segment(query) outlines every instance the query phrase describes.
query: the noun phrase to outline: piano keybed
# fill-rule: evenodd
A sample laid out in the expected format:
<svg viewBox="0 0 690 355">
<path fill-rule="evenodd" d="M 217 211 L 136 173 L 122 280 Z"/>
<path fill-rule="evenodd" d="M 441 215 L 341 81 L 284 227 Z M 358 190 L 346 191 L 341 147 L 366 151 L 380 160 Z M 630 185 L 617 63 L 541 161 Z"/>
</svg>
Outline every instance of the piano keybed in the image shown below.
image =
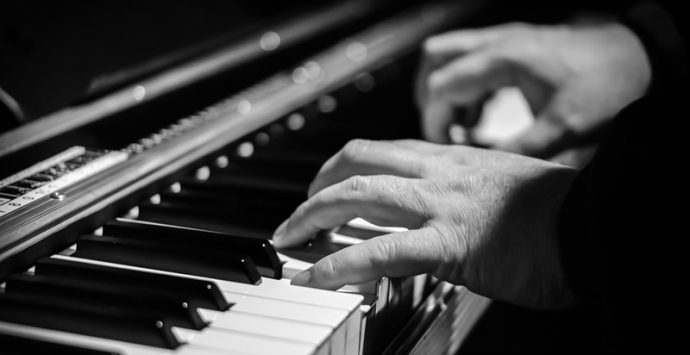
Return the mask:
<svg viewBox="0 0 690 355">
<path fill-rule="evenodd" d="M 488 302 L 464 289 L 423 277 L 385 280 L 368 284 L 347 286 L 338 292 L 291 286 L 288 279 L 323 256 L 386 231 L 355 222 L 333 233 L 324 233 L 303 247 L 275 251 L 269 240 L 276 227 L 304 200 L 311 180 L 325 160 L 352 138 L 390 139 L 414 137 L 417 131 L 413 104 L 398 99 L 409 96 L 411 88 L 394 80 L 399 74 L 411 75 L 414 58 L 407 55 L 422 38 L 444 25 L 443 16 L 458 16 L 465 10 L 450 5 L 446 15 L 435 6 L 405 13 L 326 51 L 235 96 L 163 128 L 116 151 L 128 158 L 104 172 L 97 172 L 75 185 L 58 188 L 66 198 L 35 206 L 35 223 L 52 222 L 32 232 L 32 243 L 43 246 L 26 258 L 15 251 L 27 247 L 25 221 L 7 211 L 8 239 L 13 247 L 3 250 L 3 259 L 15 261 L 3 266 L 0 299 L 0 345 L 0 353 L 21 353 L 48 350 L 52 353 L 119 354 L 327 354 L 424 353 L 430 348 L 453 352 Z M 454 340 L 438 345 L 433 340 L 440 334 Z M 459 310 L 465 313 L 458 327 L 452 313 Z M 28 263 L 32 267 L 26 271 L 15 266 Z"/>
</svg>

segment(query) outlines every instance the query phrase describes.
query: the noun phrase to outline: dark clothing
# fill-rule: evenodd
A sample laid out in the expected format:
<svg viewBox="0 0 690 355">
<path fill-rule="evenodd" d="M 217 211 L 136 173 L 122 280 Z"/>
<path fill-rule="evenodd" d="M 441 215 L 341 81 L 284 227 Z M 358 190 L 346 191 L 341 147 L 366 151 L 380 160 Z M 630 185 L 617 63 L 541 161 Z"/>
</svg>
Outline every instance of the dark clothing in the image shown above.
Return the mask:
<svg viewBox="0 0 690 355">
<path fill-rule="evenodd" d="M 600 11 L 619 16 L 620 21 L 633 30 L 642 41 L 652 66 L 652 81 L 647 96 L 622 110 L 604 134 L 602 143 L 590 164 L 582 170 L 571 188 L 560 215 L 560 247 L 567 279 L 580 299 L 576 309 L 564 311 L 534 311 L 495 301 L 458 354 L 504 352 L 582 353 L 603 351 L 661 353 L 690 347 L 690 236 L 687 229 L 690 224 L 690 135 L 686 129 L 690 120 L 690 60 L 688 56 L 690 45 L 690 21 L 681 1 L 617 1 L 585 0 L 569 3 L 534 0 L 528 4 L 542 4 L 526 10 L 545 22 L 561 22 L 579 11 Z M 513 5 L 524 8 L 524 2 Z"/>
<path fill-rule="evenodd" d="M 596 311 L 591 321 L 604 325 L 600 335 L 603 349 L 622 351 L 687 349 L 690 336 L 690 258 L 686 255 L 690 245 L 686 217 L 690 209 L 690 140 L 685 129 L 690 115 L 690 92 L 686 85 L 688 77 L 688 33 L 686 23 L 679 18 L 686 15 L 673 2 L 640 3 L 626 12 L 623 21 L 639 35 L 652 62 L 653 80 L 648 96 L 625 109 L 619 114 L 595 157 L 576 179 L 562 210 L 560 225 L 562 254 L 567 277 L 585 308 Z"/>
<path fill-rule="evenodd" d="M 635 103 L 623 111 L 616 120 L 610 136 L 600 148 L 593 161 L 582 172 L 574 184 L 564 205 L 561 222 L 561 246 L 566 274 L 586 307 L 598 310 L 598 319 L 594 318 L 590 322 L 604 324 L 602 341 L 608 349 L 629 350 L 664 348 L 671 349 L 674 344 L 687 348 L 690 337 L 690 259 L 686 254 L 690 247 L 685 219 L 690 201 L 690 144 L 681 126 L 688 118 L 684 112 L 690 112 L 690 97 L 681 93 L 669 97 L 652 96 Z"/>
<path fill-rule="evenodd" d="M 457 354 L 468 354 L 508 352 L 515 353 L 598 353 L 604 351 L 658 353 L 668 353 L 677 348 L 688 348 L 690 336 L 690 290 L 689 282 L 690 257 L 686 255 L 690 249 L 685 217 L 690 209 L 690 142 L 683 127 L 690 111 L 690 97 L 681 91 L 667 96 L 649 96 L 625 109 L 615 121 L 609 135 L 590 164 L 581 172 L 570 191 L 561 214 L 560 226 L 562 258 L 569 283 L 579 296 L 580 303 L 573 309 L 561 311 L 537 311 L 495 301 Z"/>
</svg>

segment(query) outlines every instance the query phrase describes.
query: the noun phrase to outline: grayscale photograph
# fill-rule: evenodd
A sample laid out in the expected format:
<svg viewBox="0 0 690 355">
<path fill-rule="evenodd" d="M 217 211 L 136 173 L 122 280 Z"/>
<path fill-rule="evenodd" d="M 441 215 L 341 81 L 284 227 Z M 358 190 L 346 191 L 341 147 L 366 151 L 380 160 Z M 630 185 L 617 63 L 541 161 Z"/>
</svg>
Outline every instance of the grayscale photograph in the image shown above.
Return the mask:
<svg viewBox="0 0 690 355">
<path fill-rule="evenodd" d="M 681 0 L 324 0 L 142 0 L 64 1 L 5 0 L 0 11 L 0 355 L 465 355 L 503 353 L 690 353 L 690 243 L 685 220 L 690 212 L 690 14 Z"/>
</svg>

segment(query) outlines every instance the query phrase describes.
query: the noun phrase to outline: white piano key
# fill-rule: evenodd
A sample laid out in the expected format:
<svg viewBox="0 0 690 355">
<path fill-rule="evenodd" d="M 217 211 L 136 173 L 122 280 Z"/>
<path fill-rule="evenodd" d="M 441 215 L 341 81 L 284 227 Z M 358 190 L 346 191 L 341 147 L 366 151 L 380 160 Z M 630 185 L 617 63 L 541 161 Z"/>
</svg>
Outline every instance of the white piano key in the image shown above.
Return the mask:
<svg viewBox="0 0 690 355">
<path fill-rule="evenodd" d="M 277 318 L 288 319 L 301 319 L 309 323 L 329 326 L 333 328 L 337 327 L 346 319 L 349 314 L 343 310 L 296 303 L 277 299 L 262 298 L 251 295 L 223 291 L 223 294 L 230 303 L 235 303 L 231 309 L 244 312 L 265 315 L 270 315 Z"/>
<path fill-rule="evenodd" d="M 309 305 L 291 302 L 275 299 L 257 297 L 245 294 L 240 294 L 229 292 L 222 292 L 228 301 L 235 304 L 230 308 L 238 311 L 260 315 L 270 316 L 287 320 L 300 321 L 312 324 L 323 325 L 333 329 L 331 340 L 331 354 L 337 355 L 346 353 L 346 346 L 347 326 L 346 321 L 350 313 L 343 310 Z"/>
<path fill-rule="evenodd" d="M 195 346 L 223 351 L 230 349 L 237 349 L 248 354 L 254 354 L 258 355 L 269 354 L 300 355 L 311 355 L 316 353 L 318 347 L 312 344 L 291 340 L 275 338 L 254 334 L 218 329 L 211 327 L 200 331 L 196 331 L 179 328 L 174 329 L 175 334 L 186 340 L 190 345 Z"/>
<path fill-rule="evenodd" d="M 200 313 L 204 313 L 203 318 L 212 321 L 211 327 L 228 330 L 241 331 L 254 334 L 263 334 L 271 337 L 287 339 L 292 339 L 320 346 L 322 344 L 327 343 L 332 331 L 330 327 L 299 322 L 290 321 L 282 319 L 265 316 L 260 316 L 235 310 L 231 308 L 228 312 L 224 312 L 200 309 Z"/>
<path fill-rule="evenodd" d="M 288 256 L 281 253 L 277 253 L 282 263 L 283 261 L 283 277 L 287 279 L 291 279 L 299 273 L 311 267 L 314 264 L 297 259 Z M 382 282 L 386 284 L 386 277 L 380 281 L 374 281 L 356 285 L 346 285 L 338 291 L 343 291 L 359 293 L 365 293 L 379 297 L 382 295 L 381 291 L 385 291 L 387 296 L 387 285 L 382 285 Z M 386 302 L 384 301 L 381 305 L 382 305 Z"/>
<path fill-rule="evenodd" d="M 240 349 L 235 350 L 227 347 L 223 349 L 212 348 L 190 344 L 186 344 L 181 346 L 177 349 L 172 350 L 108 339 L 89 336 L 72 333 L 34 327 L 4 322 L 0 322 L 0 333 L 69 345 L 108 351 L 129 355 L 251 355 Z"/>
<path fill-rule="evenodd" d="M 353 312 L 346 321 L 345 329 L 345 355 L 356 355 L 360 354 L 360 331 L 362 320 L 361 313 Z"/>
<path fill-rule="evenodd" d="M 278 295 L 282 301 L 312 305 L 343 310 L 347 312 L 346 318 L 342 320 L 332 338 L 334 353 L 343 353 L 341 343 L 345 347 L 344 354 L 355 354 L 359 352 L 359 340 L 354 340 L 362 335 L 360 330 L 362 313 L 358 310 L 363 298 L 361 295 L 335 292 L 289 285 L 289 280 L 277 280 L 264 278 L 259 286 L 255 286 L 226 281 L 218 281 L 218 285 L 222 291 L 232 291 L 246 295 L 251 295 L 267 299 L 275 299 Z"/>
</svg>

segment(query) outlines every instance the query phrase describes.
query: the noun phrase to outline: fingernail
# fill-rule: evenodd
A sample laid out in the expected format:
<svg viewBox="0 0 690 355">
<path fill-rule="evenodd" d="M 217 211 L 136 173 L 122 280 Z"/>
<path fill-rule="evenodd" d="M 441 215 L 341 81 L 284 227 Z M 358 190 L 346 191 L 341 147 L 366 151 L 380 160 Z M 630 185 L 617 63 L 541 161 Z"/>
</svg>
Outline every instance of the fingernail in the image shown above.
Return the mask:
<svg viewBox="0 0 690 355">
<path fill-rule="evenodd" d="M 291 280 L 291 284 L 293 285 L 302 286 L 306 286 L 310 281 L 312 276 L 311 269 L 312 268 L 310 268 L 298 274 Z"/>
<path fill-rule="evenodd" d="M 278 247 L 283 247 L 282 243 L 285 235 L 286 227 L 288 221 L 286 219 L 285 221 L 281 223 L 274 233 L 273 238 L 272 237 L 275 246 Z"/>
</svg>

